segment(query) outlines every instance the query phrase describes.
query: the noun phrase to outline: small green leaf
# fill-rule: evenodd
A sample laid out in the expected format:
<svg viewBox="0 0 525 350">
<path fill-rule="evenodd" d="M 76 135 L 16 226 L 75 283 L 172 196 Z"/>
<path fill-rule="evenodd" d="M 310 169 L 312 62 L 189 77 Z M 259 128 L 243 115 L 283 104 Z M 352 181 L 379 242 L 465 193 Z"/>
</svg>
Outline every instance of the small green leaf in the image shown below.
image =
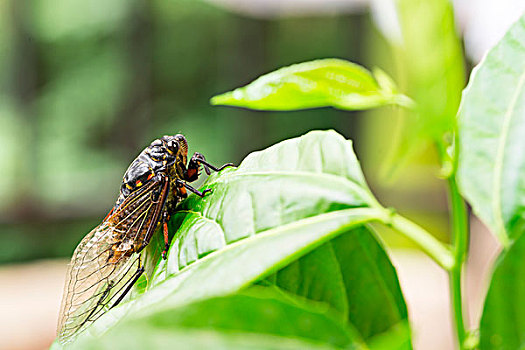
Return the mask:
<svg viewBox="0 0 525 350">
<path fill-rule="evenodd" d="M 508 251 L 504 251 L 497 262 L 486 298 L 480 326 L 480 350 L 512 350 L 525 348 L 525 277 L 525 235 L 521 235 Z"/>
<path fill-rule="evenodd" d="M 356 64 L 340 59 L 322 59 L 297 64 L 282 68 L 262 76 L 246 86 L 220 95 L 214 96 L 211 100 L 211 104 L 235 106 L 259 110 L 287 111 L 323 107 L 331 107 L 348 110 L 366 109 L 391 104 L 407 106 L 411 104 L 410 98 L 398 93 L 392 81 L 384 72 L 380 72 L 380 85 L 368 70 Z"/>
<path fill-rule="evenodd" d="M 463 194 L 473 207 L 474 211 L 505 246 L 525 231 L 525 72 L 525 16 L 522 16 L 509 30 L 496 46 L 492 48 L 481 63 L 474 69 L 469 84 L 465 90 L 459 117 L 459 160 L 458 181 Z"/>
</svg>

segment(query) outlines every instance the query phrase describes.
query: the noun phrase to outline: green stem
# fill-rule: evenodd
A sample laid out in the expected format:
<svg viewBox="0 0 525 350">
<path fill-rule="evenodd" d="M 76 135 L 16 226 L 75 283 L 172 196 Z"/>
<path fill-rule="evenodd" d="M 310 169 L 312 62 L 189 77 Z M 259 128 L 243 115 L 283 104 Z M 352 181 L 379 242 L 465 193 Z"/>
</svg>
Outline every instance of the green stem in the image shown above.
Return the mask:
<svg viewBox="0 0 525 350">
<path fill-rule="evenodd" d="M 411 221 L 396 213 L 390 213 L 389 217 L 384 219 L 383 222 L 396 230 L 415 243 L 430 257 L 439 265 L 446 270 L 449 271 L 454 268 L 454 257 L 449 248 L 424 229 Z"/>
<path fill-rule="evenodd" d="M 455 172 L 448 179 L 448 183 L 450 203 L 452 214 L 453 250 L 455 263 L 453 268 L 449 272 L 449 283 L 451 298 L 454 314 L 455 327 L 460 350 L 464 349 L 464 343 L 466 336 L 466 331 L 465 322 L 463 314 L 462 283 L 462 272 L 467 252 L 468 238 L 468 219 L 466 207 L 458 189 L 455 177 Z"/>
</svg>

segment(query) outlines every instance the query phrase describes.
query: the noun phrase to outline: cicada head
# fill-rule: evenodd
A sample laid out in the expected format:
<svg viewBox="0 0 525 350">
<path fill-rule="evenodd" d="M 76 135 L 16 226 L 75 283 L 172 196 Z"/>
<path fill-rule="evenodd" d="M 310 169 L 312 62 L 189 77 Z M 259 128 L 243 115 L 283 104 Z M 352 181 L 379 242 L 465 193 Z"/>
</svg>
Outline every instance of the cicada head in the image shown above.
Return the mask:
<svg viewBox="0 0 525 350">
<path fill-rule="evenodd" d="M 174 168 L 176 174 L 180 176 L 182 175 L 187 164 L 188 148 L 187 142 L 184 136 L 179 134 L 172 136 L 162 136 L 161 140 L 166 150 L 170 155 L 175 157 Z"/>
</svg>

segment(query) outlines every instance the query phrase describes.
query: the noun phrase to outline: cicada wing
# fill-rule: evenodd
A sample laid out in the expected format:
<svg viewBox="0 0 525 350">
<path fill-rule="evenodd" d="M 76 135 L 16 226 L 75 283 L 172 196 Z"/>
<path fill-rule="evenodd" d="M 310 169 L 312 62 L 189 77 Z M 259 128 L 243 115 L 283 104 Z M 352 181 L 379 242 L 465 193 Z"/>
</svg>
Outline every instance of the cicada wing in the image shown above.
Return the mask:
<svg viewBox="0 0 525 350">
<path fill-rule="evenodd" d="M 122 202 L 117 209 L 98 226 L 85 236 L 75 250 L 67 274 L 58 326 L 58 336 L 60 342 L 65 343 L 76 333 L 83 329 L 98 318 L 121 300 L 135 281 L 138 273 L 142 272 L 142 266 L 139 252 L 149 241 L 158 224 L 160 215 L 167 196 L 169 183 L 166 177 L 152 179 L 147 185 L 133 193 Z M 133 246 L 138 247 L 135 251 Z"/>
<path fill-rule="evenodd" d="M 60 312 L 58 327 L 58 337 L 60 342 L 65 343 L 76 333 L 84 328 L 111 308 L 121 295 L 126 291 L 129 284 L 133 283 L 135 275 L 141 266 L 140 254 L 134 254 L 130 257 L 122 256 L 116 261 L 111 261 L 111 227 L 106 223 L 102 223 L 88 234 L 76 248 L 67 272 L 65 287 Z"/>
</svg>

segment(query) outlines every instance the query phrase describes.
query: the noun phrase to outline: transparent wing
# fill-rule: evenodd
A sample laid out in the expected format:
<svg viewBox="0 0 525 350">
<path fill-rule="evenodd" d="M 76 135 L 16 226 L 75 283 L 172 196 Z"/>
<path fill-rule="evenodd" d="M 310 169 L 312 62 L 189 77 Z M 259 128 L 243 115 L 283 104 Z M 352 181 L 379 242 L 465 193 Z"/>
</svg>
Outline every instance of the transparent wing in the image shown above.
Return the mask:
<svg viewBox="0 0 525 350">
<path fill-rule="evenodd" d="M 130 257 L 123 256 L 116 262 L 108 262 L 111 252 L 111 245 L 107 242 L 111 233 L 106 224 L 102 224 L 90 232 L 81 242 L 76 249 L 68 269 L 60 313 L 58 326 L 59 334 L 59 341 L 66 342 L 74 334 L 98 318 L 113 306 L 120 296 L 134 280 L 134 278 L 141 267 L 140 254 L 134 254 Z"/>
<path fill-rule="evenodd" d="M 58 324 L 58 338 L 61 343 L 67 343 L 74 334 L 82 330 L 118 303 L 125 295 L 143 271 L 140 252 L 143 247 L 148 244 L 151 235 L 158 225 L 159 219 L 168 191 L 168 183 L 166 179 L 161 179 L 150 183 L 128 197 L 111 216 L 85 236 L 76 248 L 68 268 Z"/>
</svg>

